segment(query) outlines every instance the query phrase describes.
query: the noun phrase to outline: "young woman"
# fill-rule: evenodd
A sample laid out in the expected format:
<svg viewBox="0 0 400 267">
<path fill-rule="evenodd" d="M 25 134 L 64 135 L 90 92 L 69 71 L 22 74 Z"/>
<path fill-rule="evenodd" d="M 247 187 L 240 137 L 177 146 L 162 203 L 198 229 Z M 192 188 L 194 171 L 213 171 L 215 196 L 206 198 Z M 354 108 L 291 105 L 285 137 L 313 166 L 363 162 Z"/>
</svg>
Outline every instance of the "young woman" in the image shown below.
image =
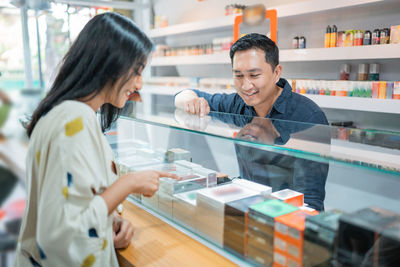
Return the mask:
<svg viewBox="0 0 400 267">
<path fill-rule="evenodd" d="M 133 231 L 132 226 L 127 222 L 115 217 L 112 211 L 131 193 L 140 193 L 146 196 L 152 196 L 158 188 L 158 178 L 167 177 L 178 179 L 175 175 L 154 171 L 135 172 L 117 178 L 112 151 L 105 138 L 103 133 L 117 118 L 121 109 L 133 92 L 141 89 L 142 83 L 141 74 L 153 46 L 151 42 L 141 30 L 130 20 L 115 13 L 106 13 L 94 17 L 83 29 L 64 58 L 63 63 L 51 89 L 35 111 L 27 131 L 30 141 L 27 159 L 27 184 L 28 200 L 24 218 L 22 223 L 16 258 L 16 266 L 118 266 L 114 248 L 129 246 Z M 101 125 L 99 125 L 96 114 L 99 109 L 101 114 Z"/>
</svg>

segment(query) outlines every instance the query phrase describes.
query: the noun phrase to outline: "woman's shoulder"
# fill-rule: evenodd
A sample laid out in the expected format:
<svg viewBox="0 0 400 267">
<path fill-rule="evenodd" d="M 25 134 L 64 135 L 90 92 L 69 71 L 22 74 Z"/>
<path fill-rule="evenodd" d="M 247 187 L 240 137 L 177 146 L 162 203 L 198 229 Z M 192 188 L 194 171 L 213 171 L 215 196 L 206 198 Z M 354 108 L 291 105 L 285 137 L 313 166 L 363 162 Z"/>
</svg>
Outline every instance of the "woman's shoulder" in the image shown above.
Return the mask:
<svg viewBox="0 0 400 267">
<path fill-rule="evenodd" d="M 97 117 L 96 114 L 91 107 L 84 103 L 78 101 L 68 100 L 69 101 L 64 101 L 56 106 L 41 118 L 35 128 L 35 131 L 40 129 L 46 132 L 51 135 L 66 131 L 70 128 L 72 132 L 82 128 L 89 128 L 98 127 Z"/>
</svg>

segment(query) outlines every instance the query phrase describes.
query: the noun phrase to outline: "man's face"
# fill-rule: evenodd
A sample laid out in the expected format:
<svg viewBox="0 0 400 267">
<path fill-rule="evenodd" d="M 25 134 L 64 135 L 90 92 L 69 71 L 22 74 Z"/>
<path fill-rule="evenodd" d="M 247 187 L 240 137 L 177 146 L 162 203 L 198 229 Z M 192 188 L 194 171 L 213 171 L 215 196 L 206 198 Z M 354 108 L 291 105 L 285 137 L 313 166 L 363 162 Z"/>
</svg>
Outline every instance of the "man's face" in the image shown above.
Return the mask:
<svg viewBox="0 0 400 267">
<path fill-rule="evenodd" d="M 247 105 L 255 107 L 265 104 L 271 97 L 273 98 L 276 93 L 276 83 L 280 77 L 280 67 L 278 67 L 273 71 L 270 65 L 265 61 L 265 52 L 259 49 L 250 49 L 248 50 L 236 52 L 233 58 L 233 74 L 235 87 L 238 93 Z"/>
</svg>

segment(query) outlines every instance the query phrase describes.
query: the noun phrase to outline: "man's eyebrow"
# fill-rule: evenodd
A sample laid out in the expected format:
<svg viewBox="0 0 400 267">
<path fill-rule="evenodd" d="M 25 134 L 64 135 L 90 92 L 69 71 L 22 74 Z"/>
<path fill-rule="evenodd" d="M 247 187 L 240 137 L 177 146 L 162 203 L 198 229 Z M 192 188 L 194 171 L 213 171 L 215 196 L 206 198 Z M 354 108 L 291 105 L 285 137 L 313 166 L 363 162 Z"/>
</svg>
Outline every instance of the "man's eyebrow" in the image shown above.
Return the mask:
<svg viewBox="0 0 400 267">
<path fill-rule="evenodd" d="M 255 69 L 251 69 L 246 72 L 257 72 L 262 70 L 259 68 L 253 68 Z"/>
<path fill-rule="evenodd" d="M 252 69 L 245 71 L 248 73 L 252 73 L 261 71 L 261 69 L 259 68 L 256 68 Z M 239 70 L 233 69 L 233 72 L 236 73 L 243 73 Z"/>
</svg>

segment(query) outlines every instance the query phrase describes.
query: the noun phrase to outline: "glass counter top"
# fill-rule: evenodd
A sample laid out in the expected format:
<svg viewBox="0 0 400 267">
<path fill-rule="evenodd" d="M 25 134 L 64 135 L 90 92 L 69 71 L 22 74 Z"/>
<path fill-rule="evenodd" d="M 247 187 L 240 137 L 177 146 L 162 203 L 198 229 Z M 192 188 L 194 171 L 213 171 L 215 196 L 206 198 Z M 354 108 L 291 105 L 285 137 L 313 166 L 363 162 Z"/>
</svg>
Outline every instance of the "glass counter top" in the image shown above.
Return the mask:
<svg viewBox="0 0 400 267">
<path fill-rule="evenodd" d="M 349 128 L 264 118 L 215 112 L 211 112 L 207 116 L 191 115 L 182 110 L 162 105 L 147 107 L 141 103 L 130 102 L 124 109 L 120 117 L 159 126 L 183 130 L 210 136 L 231 140 L 238 144 L 243 144 L 267 151 L 271 151 L 289 155 L 300 158 L 322 162 L 333 161 L 359 167 L 378 170 L 400 176 L 400 133 L 376 130 Z"/>
</svg>

